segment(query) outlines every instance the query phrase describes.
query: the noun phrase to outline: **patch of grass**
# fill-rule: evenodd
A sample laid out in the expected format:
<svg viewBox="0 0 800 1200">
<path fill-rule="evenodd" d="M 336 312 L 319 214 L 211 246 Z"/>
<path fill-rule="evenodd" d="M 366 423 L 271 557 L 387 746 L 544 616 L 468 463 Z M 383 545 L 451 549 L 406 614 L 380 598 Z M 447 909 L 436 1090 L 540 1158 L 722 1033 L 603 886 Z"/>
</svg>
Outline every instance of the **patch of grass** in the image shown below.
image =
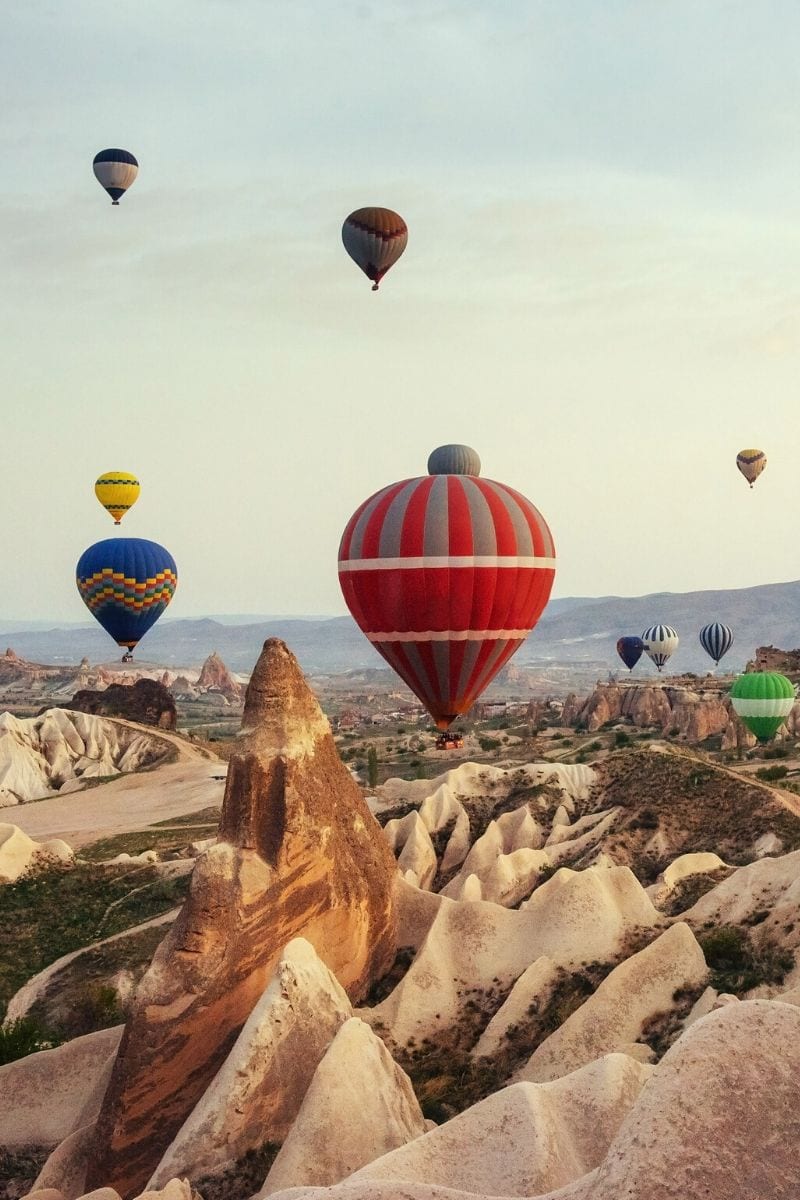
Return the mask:
<svg viewBox="0 0 800 1200">
<path fill-rule="evenodd" d="M 800 847 L 800 819 L 786 807 L 763 785 L 721 769 L 676 749 L 655 754 L 639 747 L 618 752 L 602 763 L 602 785 L 595 800 L 604 807 L 618 806 L 626 810 L 616 828 L 616 836 L 625 835 L 625 855 L 629 859 L 642 851 L 651 834 L 635 824 L 645 809 L 656 814 L 672 859 L 685 852 L 714 851 L 727 862 L 735 862 L 763 833 L 774 832 L 783 844 L 785 852 Z M 606 849 L 614 857 L 613 838 Z M 654 878 L 647 873 L 647 882 Z"/>
<path fill-rule="evenodd" d="M 246 1200 L 260 1190 L 280 1148 L 278 1144 L 268 1142 L 258 1149 L 251 1150 L 221 1170 L 191 1180 L 194 1188 L 205 1200 Z"/>
<path fill-rule="evenodd" d="M 633 853 L 630 862 L 630 868 L 643 886 L 647 887 L 654 883 L 660 874 L 669 863 L 670 857 L 659 856 L 651 851 L 640 850 Z"/>
<path fill-rule="evenodd" d="M 152 828 L 159 828 L 168 826 L 191 825 L 218 825 L 221 817 L 222 810 L 221 806 L 209 806 L 192 813 L 185 814 L 181 816 L 169 818 L 163 821 L 153 823 Z"/>
<path fill-rule="evenodd" d="M 413 947 L 400 947 L 397 952 L 394 962 L 387 973 L 379 980 L 374 983 L 368 994 L 361 1003 L 366 1007 L 373 1007 L 381 1002 L 390 994 L 405 975 L 410 967 L 416 952 Z"/>
<path fill-rule="evenodd" d="M 783 779 L 788 773 L 788 769 L 785 765 L 777 764 L 773 766 L 760 768 L 755 772 L 758 779 L 767 782 L 772 782 Z"/>
<path fill-rule="evenodd" d="M 479 735 L 478 740 L 480 748 L 483 752 L 488 752 L 500 747 L 501 743 L 499 739 L 483 735 Z"/>
<path fill-rule="evenodd" d="M 80 859 L 97 863 L 106 861 L 122 853 L 136 855 L 148 850 L 156 850 L 160 854 L 188 849 L 190 841 L 203 840 L 216 834 L 218 823 L 196 826 L 190 830 L 185 826 L 178 830 L 156 829 L 149 829 L 121 834 L 99 840 L 82 849 L 79 853 Z"/>
<path fill-rule="evenodd" d="M 653 1015 L 645 1024 L 639 1040 L 650 1046 L 658 1062 L 683 1031 L 683 1024 L 691 1009 L 705 989 L 706 983 L 693 988 L 679 988 L 672 994 L 673 1006 L 665 1011 Z"/>
<path fill-rule="evenodd" d="M 454 1025 L 432 1038 L 424 1038 L 418 1046 L 413 1040 L 405 1048 L 393 1045 L 390 1038 L 384 1037 L 393 1055 L 409 1076 L 423 1112 L 428 1118 L 442 1123 L 502 1086 L 504 1065 L 501 1061 L 474 1060 L 469 1053 L 482 1031 L 507 997 L 511 984 L 503 985 L 496 979 L 490 988 L 467 988 L 462 994 L 461 1018 Z M 376 1032 L 384 1036 L 383 1031 L 376 1028 Z"/>
<path fill-rule="evenodd" d="M 656 830 L 659 826 L 659 817 L 657 812 L 651 808 L 644 808 L 638 815 L 630 820 L 627 827 L 630 830 L 642 829 L 647 830 Z"/>
<path fill-rule="evenodd" d="M 188 887 L 188 877 L 165 881 L 153 867 L 102 867 L 89 863 L 80 863 L 67 868 L 54 868 L 34 874 L 0 888 L 0 927 L 3 931 L 4 952 L 0 961 L 0 1011 L 4 1012 L 9 999 L 28 979 L 62 956 L 141 923 L 168 910 L 182 901 Z"/>
<path fill-rule="evenodd" d="M 66 1040 L 121 1023 L 126 1016 L 118 991 L 108 983 L 122 973 L 133 990 L 150 964 L 155 950 L 165 935 L 167 926 L 159 925 L 124 936 L 110 943 L 89 947 L 54 976 L 51 985 L 31 1006 L 30 1015 L 37 1020 L 59 1040 Z"/>
<path fill-rule="evenodd" d="M 0 1065 L 8 1064 L 35 1052 L 52 1048 L 59 1041 L 52 1032 L 47 1030 L 33 1017 L 27 1015 L 0 1026 Z"/>
<path fill-rule="evenodd" d="M 723 867 L 713 872 L 698 873 L 687 877 L 677 883 L 671 891 L 668 898 L 661 907 L 661 911 L 667 916 L 677 915 L 692 907 L 704 895 L 713 889 L 720 882 L 732 873 L 729 869 Z"/>
<path fill-rule="evenodd" d="M 744 930 L 736 926 L 722 926 L 700 934 L 698 940 L 711 972 L 711 984 L 717 991 L 740 995 L 762 984 L 780 983 L 794 966 L 794 955 L 787 949 L 764 942 L 756 948 Z"/>
<path fill-rule="evenodd" d="M 10 1151 L 0 1147 L 0 1200 L 18 1200 L 29 1193 L 32 1185 L 39 1174 L 51 1150 L 37 1147 L 31 1147 Z"/>
</svg>

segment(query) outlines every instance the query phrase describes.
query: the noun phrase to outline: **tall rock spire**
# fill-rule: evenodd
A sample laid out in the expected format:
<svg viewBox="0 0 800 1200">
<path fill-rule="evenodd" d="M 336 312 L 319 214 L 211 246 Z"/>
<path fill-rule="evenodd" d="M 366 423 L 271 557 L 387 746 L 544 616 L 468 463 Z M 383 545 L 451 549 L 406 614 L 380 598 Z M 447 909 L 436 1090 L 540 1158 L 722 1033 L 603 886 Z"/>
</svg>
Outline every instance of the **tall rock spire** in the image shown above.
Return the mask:
<svg viewBox="0 0 800 1200">
<path fill-rule="evenodd" d="M 218 843 L 197 862 L 185 905 L 139 986 L 97 1125 L 86 1187 L 112 1185 L 124 1196 L 136 1196 L 220 1066 L 262 992 L 282 948 L 294 937 L 305 937 L 355 1001 L 391 966 L 396 948 L 392 892 L 396 865 L 359 789 L 338 756 L 329 727 L 293 655 L 279 639 L 266 641 L 247 690 L 241 744 L 230 763 Z"/>
</svg>

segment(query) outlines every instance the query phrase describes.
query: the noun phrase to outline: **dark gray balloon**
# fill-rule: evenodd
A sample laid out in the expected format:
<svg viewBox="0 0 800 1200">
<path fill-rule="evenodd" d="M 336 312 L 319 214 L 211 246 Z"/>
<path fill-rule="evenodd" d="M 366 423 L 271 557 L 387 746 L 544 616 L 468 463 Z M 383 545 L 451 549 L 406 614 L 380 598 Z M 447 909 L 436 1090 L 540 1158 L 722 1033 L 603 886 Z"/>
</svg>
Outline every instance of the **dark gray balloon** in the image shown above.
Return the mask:
<svg viewBox="0 0 800 1200">
<path fill-rule="evenodd" d="M 481 467 L 479 455 L 469 446 L 457 444 L 448 444 L 436 448 L 430 455 L 428 461 L 428 474 L 433 475 L 444 475 L 449 474 L 479 476 Z"/>
</svg>

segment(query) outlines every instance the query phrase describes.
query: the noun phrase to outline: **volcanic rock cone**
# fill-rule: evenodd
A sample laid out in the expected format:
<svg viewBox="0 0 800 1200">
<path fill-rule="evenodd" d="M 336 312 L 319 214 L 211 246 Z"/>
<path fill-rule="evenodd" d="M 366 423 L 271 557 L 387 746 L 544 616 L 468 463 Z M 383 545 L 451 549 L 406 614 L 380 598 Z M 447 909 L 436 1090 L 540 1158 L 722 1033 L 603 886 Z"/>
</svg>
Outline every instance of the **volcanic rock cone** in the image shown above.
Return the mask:
<svg viewBox="0 0 800 1200">
<path fill-rule="evenodd" d="M 218 842 L 197 862 L 186 903 L 139 986 L 98 1120 L 85 1188 L 112 1185 L 123 1196 L 137 1195 L 224 1060 L 265 987 L 282 948 L 298 935 L 308 940 L 354 1001 L 360 999 L 392 963 L 396 947 L 392 894 L 395 861 L 354 780 L 338 756 L 329 727 L 292 654 L 280 640 L 267 640 L 247 690 L 240 751 L 231 758 Z"/>
</svg>

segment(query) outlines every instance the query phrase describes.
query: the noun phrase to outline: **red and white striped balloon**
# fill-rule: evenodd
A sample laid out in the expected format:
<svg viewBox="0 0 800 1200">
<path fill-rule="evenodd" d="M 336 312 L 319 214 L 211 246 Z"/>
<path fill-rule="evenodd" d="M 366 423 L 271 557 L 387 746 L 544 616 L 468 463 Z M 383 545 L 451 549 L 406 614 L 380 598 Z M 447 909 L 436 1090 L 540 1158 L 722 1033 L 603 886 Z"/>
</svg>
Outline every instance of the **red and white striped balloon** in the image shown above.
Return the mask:
<svg viewBox="0 0 800 1200">
<path fill-rule="evenodd" d="M 502 483 L 479 478 L 480 459 L 469 447 L 447 446 L 434 451 L 429 460 L 429 475 L 393 483 L 366 500 L 349 520 L 339 548 L 339 579 L 348 608 L 366 636 L 424 704 L 441 730 L 468 710 L 533 629 L 549 599 L 555 572 L 555 551 L 549 528 L 540 513 L 526 498 Z"/>
</svg>

